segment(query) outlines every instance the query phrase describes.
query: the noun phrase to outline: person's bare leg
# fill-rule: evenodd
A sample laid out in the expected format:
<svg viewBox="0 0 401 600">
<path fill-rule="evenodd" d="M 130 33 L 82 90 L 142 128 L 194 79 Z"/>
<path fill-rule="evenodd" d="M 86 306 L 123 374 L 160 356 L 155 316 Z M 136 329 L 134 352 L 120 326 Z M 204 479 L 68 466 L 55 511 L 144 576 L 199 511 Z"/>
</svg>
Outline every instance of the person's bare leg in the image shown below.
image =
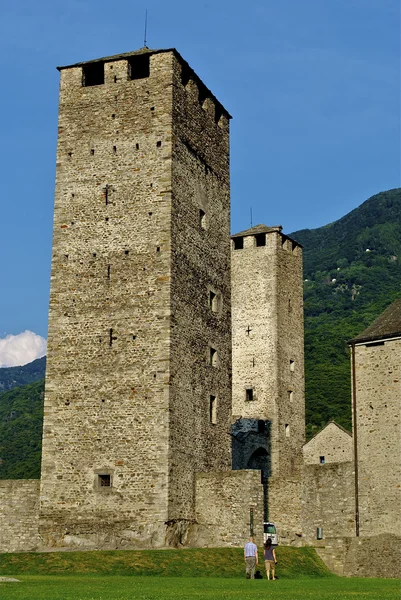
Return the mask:
<svg viewBox="0 0 401 600">
<path fill-rule="evenodd" d="M 272 580 L 273 580 L 277 579 L 275 577 L 275 569 L 276 568 L 272 567 Z"/>
<path fill-rule="evenodd" d="M 270 565 L 268 566 L 266 566 L 266 575 L 268 580 L 270 580 Z"/>
</svg>

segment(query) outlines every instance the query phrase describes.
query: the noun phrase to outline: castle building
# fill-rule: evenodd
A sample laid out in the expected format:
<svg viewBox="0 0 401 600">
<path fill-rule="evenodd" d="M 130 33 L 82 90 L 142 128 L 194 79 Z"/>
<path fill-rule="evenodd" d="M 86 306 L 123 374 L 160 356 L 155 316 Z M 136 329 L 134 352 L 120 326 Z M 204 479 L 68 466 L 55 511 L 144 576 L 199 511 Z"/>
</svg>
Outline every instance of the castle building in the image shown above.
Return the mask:
<svg viewBox="0 0 401 600">
<path fill-rule="evenodd" d="M 350 341 L 354 413 L 354 433 L 356 444 L 358 532 L 360 536 L 371 536 L 383 534 L 393 534 L 401 536 L 401 418 L 401 298 L 394 302 L 366 329 L 359 335 Z"/>
<path fill-rule="evenodd" d="M 265 520 L 273 520 L 279 529 L 282 541 L 293 543 L 300 531 L 302 449 L 305 439 L 303 294 L 302 265 L 302 249 L 299 244 L 282 233 L 282 227 L 257 226 L 232 236 L 233 418 L 233 469 L 259 468 L 263 471 L 265 484 Z"/>
<path fill-rule="evenodd" d="M 175 49 L 155 51 L 146 49 L 58 68 L 61 75 L 51 287 L 40 506 L 40 534 L 46 547 L 70 543 L 103 546 L 129 541 L 158 546 L 195 519 L 195 472 L 228 471 L 231 465 L 230 429 L 231 409 L 231 314 L 230 287 L 229 114 Z"/>
</svg>

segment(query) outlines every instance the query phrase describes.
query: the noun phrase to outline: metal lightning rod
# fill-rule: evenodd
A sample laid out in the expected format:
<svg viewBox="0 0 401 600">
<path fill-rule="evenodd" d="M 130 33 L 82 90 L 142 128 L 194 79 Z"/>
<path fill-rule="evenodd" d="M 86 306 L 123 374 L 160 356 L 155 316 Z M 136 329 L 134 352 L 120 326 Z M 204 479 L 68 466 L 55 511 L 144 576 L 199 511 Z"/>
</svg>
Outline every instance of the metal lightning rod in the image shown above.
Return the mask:
<svg viewBox="0 0 401 600">
<path fill-rule="evenodd" d="M 144 36 L 144 47 L 147 48 L 147 19 L 148 11 L 146 8 L 145 15 L 145 19 Z"/>
</svg>

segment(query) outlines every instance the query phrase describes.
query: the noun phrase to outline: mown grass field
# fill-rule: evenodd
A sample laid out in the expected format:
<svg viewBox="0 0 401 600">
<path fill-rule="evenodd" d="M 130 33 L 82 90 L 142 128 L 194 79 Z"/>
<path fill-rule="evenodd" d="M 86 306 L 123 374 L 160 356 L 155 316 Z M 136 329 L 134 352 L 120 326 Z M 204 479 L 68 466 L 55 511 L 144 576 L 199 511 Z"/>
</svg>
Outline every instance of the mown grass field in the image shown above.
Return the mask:
<svg viewBox="0 0 401 600">
<path fill-rule="evenodd" d="M 395 580 L 328 578 L 313 578 L 281 579 L 276 581 L 258 580 L 249 580 L 234 578 L 196 577 L 114 576 L 85 575 L 69 576 L 20 576 L 21 583 L 0 584 L 0 600 L 203 600 L 221 599 L 226 600 L 257 600 L 271 597 L 281 600 L 292 600 L 300 598 L 319 600 L 400 600 L 400 582 Z"/>
<path fill-rule="evenodd" d="M 365 579 L 349 579 L 337 577 L 330 573 L 312 548 L 293 548 L 279 547 L 277 551 L 277 581 L 257 580 L 246 580 L 244 576 L 243 552 L 241 548 L 211 549 L 73 552 L 0 554 L 0 575 L 18 578 L 21 583 L 0 583 L 0 600 L 210 600 L 255 600 L 273 597 L 282 600 L 292 600 L 296 598 L 307 598 L 319 600 L 371 600 L 375 599 L 400 600 L 400 582 L 393 580 Z M 259 566 L 264 575 L 263 564 Z"/>
</svg>

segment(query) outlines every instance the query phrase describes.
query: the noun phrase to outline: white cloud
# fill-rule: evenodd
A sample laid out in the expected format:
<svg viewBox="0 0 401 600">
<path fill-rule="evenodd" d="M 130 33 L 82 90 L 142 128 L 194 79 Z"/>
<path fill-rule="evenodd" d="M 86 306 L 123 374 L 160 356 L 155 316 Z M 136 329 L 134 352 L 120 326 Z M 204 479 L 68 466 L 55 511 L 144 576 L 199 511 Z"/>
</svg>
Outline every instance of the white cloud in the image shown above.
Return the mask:
<svg viewBox="0 0 401 600">
<path fill-rule="evenodd" d="M 0 367 L 7 367 L 24 365 L 38 358 L 43 357 L 46 353 L 47 342 L 43 337 L 28 330 L 16 335 L 8 335 L 4 338 L 0 339 Z"/>
</svg>

